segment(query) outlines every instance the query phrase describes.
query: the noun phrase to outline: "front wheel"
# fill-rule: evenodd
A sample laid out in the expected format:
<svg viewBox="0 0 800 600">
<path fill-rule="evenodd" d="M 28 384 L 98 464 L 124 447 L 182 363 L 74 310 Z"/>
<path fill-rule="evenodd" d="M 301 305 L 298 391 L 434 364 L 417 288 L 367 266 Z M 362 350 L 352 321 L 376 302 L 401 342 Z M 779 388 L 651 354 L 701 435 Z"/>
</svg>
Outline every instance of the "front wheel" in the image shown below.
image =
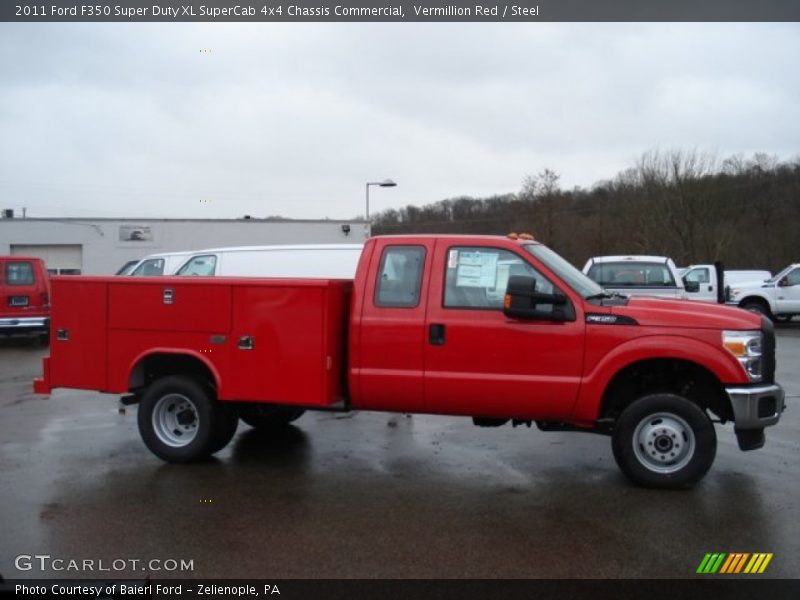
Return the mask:
<svg viewBox="0 0 800 600">
<path fill-rule="evenodd" d="M 743 302 L 740 306 L 743 309 L 756 313 L 760 315 L 765 316 L 771 319 L 772 315 L 770 310 L 768 306 L 764 303 L 760 301 L 755 301 L 751 300 Z"/>
<path fill-rule="evenodd" d="M 713 463 L 716 452 L 716 437 L 713 424 L 703 410 L 689 400 L 673 394 L 662 393 L 645 396 L 635 401 L 623 410 L 615 425 L 612 440 L 612 449 L 617 464 L 629 479 L 642 486 L 660 488 L 684 488 L 692 486 L 705 475 Z"/>
</svg>

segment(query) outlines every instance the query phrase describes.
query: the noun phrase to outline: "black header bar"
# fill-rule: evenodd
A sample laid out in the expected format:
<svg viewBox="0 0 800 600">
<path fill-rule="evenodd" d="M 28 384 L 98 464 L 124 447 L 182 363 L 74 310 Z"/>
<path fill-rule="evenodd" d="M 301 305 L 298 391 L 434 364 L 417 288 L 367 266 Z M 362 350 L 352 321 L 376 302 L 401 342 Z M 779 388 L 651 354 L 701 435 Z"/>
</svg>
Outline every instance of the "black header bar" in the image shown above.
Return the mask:
<svg viewBox="0 0 800 600">
<path fill-rule="evenodd" d="M 109 2 L 70 0 L 3 0 L 0 4 L 0 21 L 11 22 L 406 22 L 660 22 L 713 22 L 800 21 L 800 0 L 527 0 L 471 2 L 438 0 L 259 0 L 115 0 Z"/>
</svg>

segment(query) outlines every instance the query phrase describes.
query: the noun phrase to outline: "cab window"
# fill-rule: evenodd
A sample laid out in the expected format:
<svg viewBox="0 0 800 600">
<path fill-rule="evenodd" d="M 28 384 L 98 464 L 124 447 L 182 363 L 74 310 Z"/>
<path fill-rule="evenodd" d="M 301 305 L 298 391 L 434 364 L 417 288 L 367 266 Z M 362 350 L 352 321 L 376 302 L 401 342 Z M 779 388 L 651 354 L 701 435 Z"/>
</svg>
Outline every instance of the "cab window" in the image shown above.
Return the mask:
<svg viewBox="0 0 800 600">
<path fill-rule="evenodd" d="M 554 293 L 554 286 L 541 274 L 516 254 L 503 249 L 482 247 L 453 247 L 448 250 L 445 278 L 445 286 L 443 304 L 444 308 L 461 308 L 502 310 L 508 281 L 511 276 L 520 275 L 531 277 L 536 281 L 536 291 L 550 294 Z M 540 305 L 536 308 L 545 311 L 552 310 L 552 305 Z"/>
<path fill-rule="evenodd" d="M 795 269 L 786 276 L 787 286 L 794 286 L 800 284 L 800 269 Z"/>
<path fill-rule="evenodd" d="M 215 274 L 216 260 L 216 256 L 212 255 L 203 255 L 201 256 L 196 256 L 191 259 L 178 270 L 177 275 L 186 276 L 212 276 Z"/>
<path fill-rule="evenodd" d="M 379 307 L 394 308 L 408 308 L 415 307 L 419 304 L 422 275 L 422 268 L 424 263 L 425 249 L 421 246 L 387 246 L 383 252 L 377 276 L 375 291 L 374 304 Z"/>
<path fill-rule="evenodd" d="M 690 270 L 683 278 L 685 282 L 696 282 L 702 284 L 710 282 L 710 276 L 708 268 L 699 268 Z"/>
</svg>

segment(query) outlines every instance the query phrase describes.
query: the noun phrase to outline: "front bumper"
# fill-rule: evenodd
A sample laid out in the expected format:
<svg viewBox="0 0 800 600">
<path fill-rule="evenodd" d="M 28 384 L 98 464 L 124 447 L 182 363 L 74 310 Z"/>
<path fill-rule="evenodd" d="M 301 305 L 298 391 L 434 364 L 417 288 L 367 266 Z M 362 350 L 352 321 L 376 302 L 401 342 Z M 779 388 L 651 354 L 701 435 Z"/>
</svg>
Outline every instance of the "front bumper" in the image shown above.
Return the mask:
<svg viewBox="0 0 800 600">
<path fill-rule="evenodd" d="M 743 430 L 760 429 L 777 423 L 785 407 L 785 392 L 779 384 L 765 384 L 750 386 L 733 386 L 725 388 L 733 409 L 735 425 L 735 430 Z"/>
<path fill-rule="evenodd" d="M 49 317 L 38 316 L 40 317 L 19 317 L 7 318 L 9 317 L 0 318 L 0 330 L 17 331 L 21 332 L 39 330 L 46 331 L 49 327 Z"/>
</svg>

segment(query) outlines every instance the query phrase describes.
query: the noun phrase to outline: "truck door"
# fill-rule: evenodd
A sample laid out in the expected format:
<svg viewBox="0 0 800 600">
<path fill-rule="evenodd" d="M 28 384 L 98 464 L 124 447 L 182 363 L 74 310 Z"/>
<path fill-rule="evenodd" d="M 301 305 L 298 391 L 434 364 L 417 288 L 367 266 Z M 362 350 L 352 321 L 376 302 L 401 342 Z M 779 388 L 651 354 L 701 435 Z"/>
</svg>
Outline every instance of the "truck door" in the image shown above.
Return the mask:
<svg viewBox="0 0 800 600">
<path fill-rule="evenodd" d="M 575 306 L 576 320 L 571 322 L 514 320 L 504 316 L 502 309 L 507 280 L 512 275 L 527 275 L 536 278 L 538 291 L 543 293 L 566 292 L 536 269 L 521 252 L 491 246 L 457 245 L 439 239 L 431 269 L 425 337 L 425 412 L 493 417 L 512 417 L 546 419 L 566 419 L 571 415 L 578 391 L 582 368 L 585 323 L 582 308 Z"/>
<path fill-rule="evenodd" d="M 687 299 L 704 301 L 709 302 L 717 302 L 716 277 L 716 272 L 709 266 L 698 266 L 687 271 L 682 278 L 685 285 L 688 283 L 697 283 L 698 286 L 696 291 L 690 291 L 687 287 L 686 292 Z"/>
<path fill-rule="evenodd" d="M 427 284 L 430 259 L 434 245 L 433 240 L 401 242 L 396 240 L 377 240 L 364 290 L 361 317 L 356 342 L 360 353 L 355 361 L 355 373 L 359 382 L 359 392 L 353 399 L 353 407 L 410 412 L 422 412 L 424 404 L 425 291 Z"/>
<path fill-rule="evenodd" d="M 777 313 L 784 314 L 800 314 L 800 266 L 791 271 L 782 279 L 778 283 L 776 291 L 776 305 Z"/>
</svg>

